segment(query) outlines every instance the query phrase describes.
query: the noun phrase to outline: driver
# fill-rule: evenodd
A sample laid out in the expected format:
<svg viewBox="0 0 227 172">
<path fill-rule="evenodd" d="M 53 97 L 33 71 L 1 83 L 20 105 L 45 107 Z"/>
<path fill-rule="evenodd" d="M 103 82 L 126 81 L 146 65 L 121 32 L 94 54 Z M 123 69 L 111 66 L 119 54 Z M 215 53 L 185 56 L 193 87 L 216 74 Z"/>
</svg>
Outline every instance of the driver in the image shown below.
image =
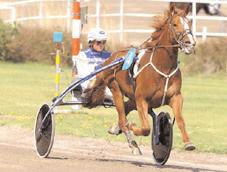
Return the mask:
<svg viewBox="0 0 227 172">
<path fill-rule="evenodd" d="M 105 47 L 107 39 L 107 35 L 106 33 L 103 29 L 99 28 L 92 28 L 88 34 L 88 48 L 85 50 L 80 52 L 78 56 L 77 57 L 73 59 L 73 80 L 80 80 L 80 79 L 85 77 L 95 70 L 99 68 L 101 65 L 111 54 L 109 51 L 105 50 Z M 81 102 L 83 101 L 81 96 L 83 91 L 84 90 L 88 87 L 89 81 L 86 81 L 72 91 L 73 99 L 71 100 Z M 78 109 L 80 107 L 78 106 L 73 106 L 74 109 Z M 109 95 L 110 94 L 111 96 L 110 90 L 108 94 Z"/>
</svg>

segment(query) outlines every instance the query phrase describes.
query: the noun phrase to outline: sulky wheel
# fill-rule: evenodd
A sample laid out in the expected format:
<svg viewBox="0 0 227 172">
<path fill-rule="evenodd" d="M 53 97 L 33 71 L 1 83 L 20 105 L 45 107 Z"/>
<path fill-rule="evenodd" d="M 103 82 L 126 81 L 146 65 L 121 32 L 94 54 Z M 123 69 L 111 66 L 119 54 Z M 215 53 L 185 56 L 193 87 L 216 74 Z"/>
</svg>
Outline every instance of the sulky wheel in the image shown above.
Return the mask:
<svg viewBox="0 0 227 172">
<path fill-rule="evenodd" d="M 53 113 L 49 113 L 47 117 L 42 124 L 43 119 L 50 109 L 50 108 L 47 104 L 43 104 L 45 105 L 42 105 L 38 112 L 35 125 L 35 145 L 38 156 L 44 158 L 48 156 L 51 150 L 53 144 L 54 138 L 55 127 L 54 116 L 51 114 Z"/>
<path fill-rule="evenodd" d="M 152 142 L 153 156 L 155 160 L 155 162 L 159 165 L 164 165 L 167 161 L 168 159 L 172 148 L 173 132 L 172 124 L 170 115 L 167 113 L 161 112 L 156 118 L 158 119 L 154 120 L 153 121 L 154 125 L 152 126 L 157 127 L 156 128 L 157 131 L 155 133 L 153 128 L 152 138 Z"/>
</svg>

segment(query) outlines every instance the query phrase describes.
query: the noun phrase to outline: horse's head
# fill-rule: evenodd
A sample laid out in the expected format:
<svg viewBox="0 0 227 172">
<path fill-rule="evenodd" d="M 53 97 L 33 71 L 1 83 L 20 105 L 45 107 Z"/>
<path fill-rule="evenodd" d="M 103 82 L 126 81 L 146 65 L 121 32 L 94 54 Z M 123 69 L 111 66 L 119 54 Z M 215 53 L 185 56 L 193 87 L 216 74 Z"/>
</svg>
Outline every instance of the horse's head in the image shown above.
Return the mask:
<svg viewBox="0 0 227 172">
<path fill-rule="evenodd" d="M 175 7 L 175 3 L 171 3 L 170 6 L 168 22 L 169 27 L 172 33 L 174 43 L 180 44 L 179 45 L 183 52 L 187 54 L 192 54 L 190 53 L 194 52 L 194 48 L 196 43 L 191 30 L 191 22 L 187 17 L 187 15 L 190 9 L 190 6 L 185 7 L 184 9 L 180 9 Z"/>
</svg>

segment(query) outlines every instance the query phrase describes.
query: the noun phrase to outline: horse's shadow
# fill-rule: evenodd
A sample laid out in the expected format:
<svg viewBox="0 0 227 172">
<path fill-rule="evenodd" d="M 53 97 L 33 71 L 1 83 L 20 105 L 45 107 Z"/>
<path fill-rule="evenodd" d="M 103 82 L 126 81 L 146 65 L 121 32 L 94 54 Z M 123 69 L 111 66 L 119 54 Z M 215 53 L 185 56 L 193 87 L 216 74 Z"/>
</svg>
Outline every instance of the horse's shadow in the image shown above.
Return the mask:
<svg viewBox="0 0 227 172">
<path fill-rule="evenodd" d="M 168 168 L 166 169 L 172 168 L 170 169 L 185 170 L 189 170 L 193 172 L 207 171 L 208 172 L 225 172 L 227 171 L 213 170 L 204 168 L 200 168 L 186 167 L 178 165 L 167 165 L 161 166 L 151 163 L 143 162 L 139 162 L 130 160 L 126 160 L 114 159 L 96 158 L 95 160 L 99 161 L 110 162 L 124 162 L 132 164 L 139 167 L 151 166 L 157 168 L 163 169 Z"/>
<path fill-rule="evenodd" d="M 157 165 L 153 163 L 144 162 L 133 160 L 116 159 L 110 158 L 98 158 L 80 157 L 76 157 L 76 159 L 81 160 L 86 160 L 88 159 L 93 161 L 108 162 L 116 162 L 127 163 L 140 167 L 144 167 L 149 166 L 161 169 L 185 170 L 188 170 L 194 172 L 204 171 L 211 172 L 227 172 L 227 171 L 217 170 L 209 169 L 205 168 L 187 167 L 186 167 L 182 165 L 162 165 L 164 166 Z M 46 158 L 48 159 L 61 160 L 68 160 L 72 158 L 63 157 L 59 156 L 50 156 Z"/>
<path fill-rule="evenodd" d="M 90 160 L 104 162 L 120 162 L 129 163 L 136 166 L 140 167 L 151 166 L 156 168 L 165 169 L 188 170 L 194 172 L 206 171 L 209 172 L 227 172 L 227 171 L 216 170 L 203 168 L 187 167 L 182 166 L 184 165 L 167 165 L 161 166 L 151 163 L 145 162 L 141 162 L 134 160 L 124 160 L 120 159 L 102 158 L 98 158 L 92 159 L 94 158 L 87 158 Z M 47 157 L 47 159 L 64 160 L 68 160 L 71 158 L 56 156 L 49 156 L 51 157 Z M 86 158 L 79 158 L 79 157 L 75 159 L 84 160 L 88 159 Z"/>
</svg>

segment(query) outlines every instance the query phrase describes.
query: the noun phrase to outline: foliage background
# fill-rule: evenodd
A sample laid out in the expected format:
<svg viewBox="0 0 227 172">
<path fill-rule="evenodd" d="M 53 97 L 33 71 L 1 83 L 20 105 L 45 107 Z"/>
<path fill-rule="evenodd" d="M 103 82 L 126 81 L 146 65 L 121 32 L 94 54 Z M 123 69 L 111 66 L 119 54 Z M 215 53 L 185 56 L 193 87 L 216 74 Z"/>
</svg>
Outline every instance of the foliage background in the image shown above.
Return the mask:
<svg viewBox="0 0 227 172">
<path fill-rule="evenodd" d="M 52 36 L 54 31 L 49 29 L 35 28 L 24 28 L 20 26 L 14 27 L 4 24 L 0 20 L 0 60 L 6 61 L 19 62 L 40 62 L 50 64 L 54 64 L 55 60 L 54 51 L 55 53 L 55 46 L 52 40 Z M 226 58 L 227 50 L 227 38 L 209 38 L 204 42 L 198 41 L 196 48 L 196 53 L 188 57 L 181 53 L 179 60 L 182 61 L 182 70 L 189 74 L 199 74 L 226 73 L 227 71 L 227 56 Z M 64 52 L 62 55 L 62 64 L 65 65 L 71 66 L 71 33 L 60 30 L 59 31 L 63 32 L 64 38 Z M 112 40 L 107 43 L 107 49 L 111 51 L 115 51 L 126 47 L 125 45 L 121 45 L 116 41 Z M 86 38 L 84 35 L 81 39 L 83 47 L 87 46 Z"/>
</svg>

